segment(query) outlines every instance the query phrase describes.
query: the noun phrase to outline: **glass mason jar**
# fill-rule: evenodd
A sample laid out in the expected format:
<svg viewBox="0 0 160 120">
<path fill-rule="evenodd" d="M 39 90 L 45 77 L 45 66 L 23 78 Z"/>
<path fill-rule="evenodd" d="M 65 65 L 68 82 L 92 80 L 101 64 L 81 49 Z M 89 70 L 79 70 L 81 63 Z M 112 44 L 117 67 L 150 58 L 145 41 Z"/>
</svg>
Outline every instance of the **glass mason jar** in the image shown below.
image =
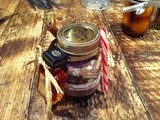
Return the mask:
<svg viewBox="0 0 160 120">
<path fill-rule="evenodd" d="M 137 11 L 127 12 L 125 12 L 123 13 L 121 25 L 123 33 L 129 36 L 134 37 L 142 37 L 145 33 L 149 27 L 150 25 L 152 14 L 154 10 L 154 7 L 153 6 L 149 6 L 144 9 L 142 8 L 144 11 L 142 13 L 138 14 Z M 147 1 L 149 0 L 126 0 L 124 4 L 125 6 L 129 6 L 134 5 L 141 2 Z"/>
<path fill-rule="evenodd" d="M 68 62 L 63 68 L 66 73 L 68 77 L 67 82 L 65 86 L 64 92 L 69 95 L 72 96 L 76 97 L 87 96 L 91 94 L 95 91 L 100 80 L 101 62 L 100 42 L 99 39 L 100 38 L 99 34 L 99 30 L 94 26 L 90 24 L 86 23 L 74 23 L 63 27 L 58 31 L 57 36 L 57 46 L 63 51 L 68 54 L 69 60 Z"/>
</svg>

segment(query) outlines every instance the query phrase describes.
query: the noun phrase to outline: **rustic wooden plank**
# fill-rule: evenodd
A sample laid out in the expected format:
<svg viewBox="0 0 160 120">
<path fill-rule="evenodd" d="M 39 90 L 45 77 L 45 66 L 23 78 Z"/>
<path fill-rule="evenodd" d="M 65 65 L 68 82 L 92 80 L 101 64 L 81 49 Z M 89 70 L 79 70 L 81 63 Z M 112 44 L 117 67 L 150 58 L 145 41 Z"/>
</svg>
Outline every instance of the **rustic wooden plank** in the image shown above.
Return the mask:
<svg viewBox="0 0 160 120">
<path fill-rule="evenodd" d="M 139 89 L 144 101 L 144 103 L 146 107 L 152 115 L 153 119 L 158 120 L 159 120 L 160 110 L 159 111 L 160 105 L 160 97 L 159 99 L 160 93 L 160 81 L 159 83 L 160 77 L 160 72 L 159 74 L 160 66 L 160 41 L 160 37 L 159 30 L 155 30 L 154 28 L 150 28 L 143 37 L 139 38 L 131 38 L 123 34 L 120 26 L 122 13 L 121 14 L 120 8 L 115 8 L 117 12 L 116 13 L 112 13 L 111 17 L 109 13 L 108 16 L 109 17 L 115 18 L 111 24 L 115 36 L 123 52 L 128 65 L 133 75 L 134 81 Z M 118 13 L 121 16 L 117 16 Z M 113 23 L 118 23 L 116 24 Z"/>
<path fill-rule="evenodd" d="M 119 119 L 130 120 L 148 120 L 147 113 L 137 92 L 133 83 L 131 74 L 129 72 L 120 49 L 113 37 L 111 36 L 109 40 L 111 44 L 111 48 L 114 58 L 116 65 L 114 68 L 109 68 L 109 89 L 108 93 L 104 93 L 97 91 L 92 95 L 87 97 L 79 98 L 75 98 L 65 95 L 64 99 L 59 103 L 56 106 L 53 110 L 54 115 L 53 116 L 53 120 L 70 119 L 81 119 L 90 120 L 94 119 L 107 120 L 115 120 Z M 104 22 L 102 18 L 101 12 L 97 11 L 93 11 L 82 7 L 78 0 L 71 1 L 67 0 L 59 1 L 59 2 L 63 9 L 60 10 L 55 9 L 57 24 L 58 28 L 59 28 L 69 23 L 76 22 L 87 22 L 95 25 L 98 27 L 104 26 Z M 34 86 L 34 92 L 31 100 L 29 116 L 29 120 L 44 120 L 45 116 L 45 108 L 46 106 L 43 99 L 39 95 L 36 90 L 36 86 Z M 44 35 L 48 38 L 44 42 L 44 49 L 46 49 L 51 41 L 52 35 L 48 32 Z M 113 8 L 109 8 L 108 10 L 112 15 L 114 11 L 115 12 Z M 113 20 L 112 16 L 110 19 Z"/>
<path fill-rule="evenodd" d="M 41 34 L 42 28 L 42 21 L 43 11 L 35 11 L 31 10 L 29 5 L 27 1 L 25 1 L 21 0 L 17 7 L 16 8 L 17 2 L 18 1 L 13 1 L 9 4 L 9 1 L 4 1 L 10 5 L 8 6 L 11 7 L 13 6 L 13 10 L 15 9 L 14 13 L 20 12 L 18 16 L 12 17 L 6 26 L 1 36 L 0 37 L 1 41 L 0 52 L 1 63 L 0 70 L 0 77 L 1 75 L 0 84 L 0 97 L 1 95 L 0 102 L 0 116 L 1 120 L 24 120 L 28 111 L 28 104 L 30 97 L 30 86 L 32 83 L 34 75 L 35 67 L 34 63 L 27 66 L 25 66 L 26 63 L 33 59 L 35 59 L 35 47 L 37 46 L 39 38 Z M 8 9 L 11 10 L 12 8 Z"/>
<path fill-rule="evenodd" d="M 7 16 L 5 15 L 9 15 L 13 14 L 20 0 L 15 0 L 17 1 L 13 0 L 5 0 L 7 1 L 1 0 L 0 3 L 0 11 L 3 15 Z M 1 29 L 0 30 L 0 35 L 1 35 L 7 24 L 9 20 L 6 21 L 6 22 L 0 25 Z"/>
</svg>

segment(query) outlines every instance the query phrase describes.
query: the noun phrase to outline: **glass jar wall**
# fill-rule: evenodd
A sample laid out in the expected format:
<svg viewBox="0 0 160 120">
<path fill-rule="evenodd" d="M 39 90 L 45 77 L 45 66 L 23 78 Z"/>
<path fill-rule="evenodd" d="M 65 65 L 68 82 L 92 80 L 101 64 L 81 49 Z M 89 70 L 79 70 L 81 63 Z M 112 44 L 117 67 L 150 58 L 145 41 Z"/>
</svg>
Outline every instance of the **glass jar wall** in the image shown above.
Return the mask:
<svg viewBox="0 0 160 120">
<path fill-rule="evenodd" d="M 149 6 L 143 9 L 142 7 L 142 9 L 140 8 L 142 13 L 137 13 L 138 9 L 137 10 L 137 11 L 128 12 L 124 12 L 122 17 L 122 21 L 121 25 L 123 33 L 129 36 L 134 37 L 142 37 L 145 33 L 149 27 L 150 25 L 152 15 L 154 8 L 153 6 Z M 124 2 L 124 6 L 131 6 L 145 1 L 141 0 L 127 0 Z"/>
</svg>

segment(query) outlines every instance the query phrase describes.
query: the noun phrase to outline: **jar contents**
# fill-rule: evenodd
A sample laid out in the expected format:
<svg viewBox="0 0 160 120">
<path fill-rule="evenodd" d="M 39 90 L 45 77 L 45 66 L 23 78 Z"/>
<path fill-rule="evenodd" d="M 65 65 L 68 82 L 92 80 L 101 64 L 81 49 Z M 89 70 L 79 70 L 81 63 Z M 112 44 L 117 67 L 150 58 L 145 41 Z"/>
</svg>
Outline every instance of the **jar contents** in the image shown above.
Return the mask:
<svg viewBox="0 0 160 120">
<path fill-rule="evenodd" d="M 68 78 L 67 83 L 65 87 L 65 93 L 72 96 L 84 96 L 89 95 L 95 91 L 96 87 L 99 82 L 100 78 L 101 62 L 101 54 L 98 55 L 93 57 L 89 59 L 81 61 L 69 62 L 65 67 Z"/>
<path fill-rule="evenodd" d="M 138 11 L 142 13 L 137 13 L 137 11 L 128 12 L 124 12 L 122 17 L 122 21 L 121 25 L 123 33 L 132 37 L 142 37 L 145 33 L 150 25 L 152 13 L 153 13 L 154 7 L 150 6 L 147 7 L 143 9 L 143 7 L 141 11 L 140 10 Z M 135 0 L 134 0 L 134 2 L 130 1 L 125 2 L 125 6 L 130 6 L 135 4 L 135 2 L 135 1 L 139 2 L 141 1 Z"/>
<path fill-rule="evenodd" d="M 67 80 L 67 76 L 65 72 L 60 68 L 53 70 L 52 68 L 50 71 L 51 73 L 55 78 L 58 84 L 63 91 L 64 89 L 64 87 Z M 46 100 L 46 95 L 45 90 L 46 92 L 45 87 L 45 81 L 44 68 L 41 66 L 40 65 L 39 70 L 38 81 L 37 88 L 40 95 Z M 63 98 L 63 94 L 59 93 L 57 93 L 53 85 L 51 83 L 52 95 L 52 105 L 56 104 L 58 102 Z"/>
<path fill-rule="evenodd" d="M 154 27 L 158 29 L 160 29 L 160 8 L 157 8 L 157 9 L 154 21 L 153 22 Z"/>
<path fill-rule="evenodd" d="M 76 62 L 72 62 L 68 63 L 67 68 L 69 69 L 67 70 L 68 76 L 68 83 L 75 84 L 85 84 L 90 82 L 98 76 L 100 71 L 100 66 L 96 66 L 97 59 L 96 57 L 92 57 L 94 58 L 82 61 Z"/>
</svg>

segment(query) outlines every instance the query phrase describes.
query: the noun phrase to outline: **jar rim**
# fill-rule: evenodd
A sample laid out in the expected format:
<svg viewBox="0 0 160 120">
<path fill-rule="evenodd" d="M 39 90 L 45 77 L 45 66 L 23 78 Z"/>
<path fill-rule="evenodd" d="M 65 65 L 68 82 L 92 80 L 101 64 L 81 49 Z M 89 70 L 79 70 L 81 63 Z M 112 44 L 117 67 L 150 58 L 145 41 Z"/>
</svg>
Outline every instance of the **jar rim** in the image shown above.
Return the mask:
<svg viewBox="0 0 160 120">
<path fill-rule="evenodd" d="M 97 27 L 91 24 L 83 22 L 77 22 L 75 23 L 71 23 L 63 27 L 58 30 L 57 35 L 58 40 L 62 41 L 66 44 L 76 45 L 81 46 L 88 44 L 92 44 L 92 42 L 94 42 L 99 36 L 99 31 Z M 90 35 L 86 36 L 87 37 L 89 36 L 89 38 L 80 38 L 79 39 L 80 35 L 84 37 L 83 35 L 86 33 L 89 32 L 90 32 L 90 34 L 88 33 Z M 75 37 L 79 40 L 73 40 L 72 41 L 68 38 L 66 37 L 72 37 L 72 39 L 74 39 Z"/>
<path fill-rule="evenodd" d="M 92 52 L 99 47 L 100 43 L 99 38 L 100 38 L 99 29 L 95 26 L 91 24 L 83 22 L 77 22 L 75 23 L 71 23 L 59 29 L 57 33 L 57 45 L 63 50 L 70 54 L 76 55 L 81 54 L 87 54 Z"/>
</svg>

